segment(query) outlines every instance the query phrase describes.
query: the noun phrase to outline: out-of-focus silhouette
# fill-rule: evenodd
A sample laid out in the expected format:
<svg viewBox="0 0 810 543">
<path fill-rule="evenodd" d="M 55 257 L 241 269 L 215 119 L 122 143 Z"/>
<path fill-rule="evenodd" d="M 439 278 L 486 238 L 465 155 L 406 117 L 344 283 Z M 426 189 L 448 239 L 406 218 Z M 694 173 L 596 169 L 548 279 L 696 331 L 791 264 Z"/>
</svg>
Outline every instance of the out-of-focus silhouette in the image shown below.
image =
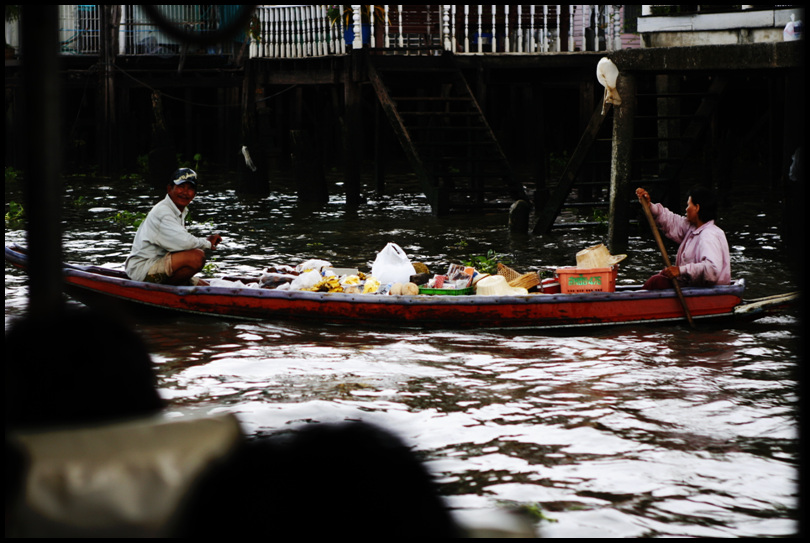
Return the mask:
<svg viewBox="0 0 810 543">
<path fill-rule="evenodd" d="M 319 537 L 333 537 L 344 532 L 356 537 L 459 537 L 459 531 L 430 474 L 411 449 L 392 433 L 363 422 L 347 422 L 336 424 L 314 424 L 284 436 L 273 436 L 248 441 L 226 462 L 211 470 L 201 481 L 196 491 L 191 494 L 179 535 L 191 537 L 232 534 L 267 536 L 289 535 Z"/>
<path fill-rule="evenodd" d="M 336 534 L 450 537 L 460 534 L 429 472 L 410 448 L 394 434 L 367 423 L 314 424 L 263 438 L 246 439 L 235 416 L 165 418 L 150 355 L 141 337 L 118 320 L 90 310 L 72 308 L 59 315 L 43 318 L 23 318 L 11 325 L 6 335 L 6 536 L 38 537 L 271 536 L 293 533 L 328 537 Z"/>
<path fill-rule="evenodd" d="M 95 423 L 156 414 L 165 406 L 156 389 L 156 378 L 148 350 L 142 339 L 126 325 L 110 315 L 82 308 L 67 307 L 63 313 L 44 317 L 24 317 L 11 324 L 5 339 L 5 406 L 6 428 L 30 428 Z"/>
</svg>

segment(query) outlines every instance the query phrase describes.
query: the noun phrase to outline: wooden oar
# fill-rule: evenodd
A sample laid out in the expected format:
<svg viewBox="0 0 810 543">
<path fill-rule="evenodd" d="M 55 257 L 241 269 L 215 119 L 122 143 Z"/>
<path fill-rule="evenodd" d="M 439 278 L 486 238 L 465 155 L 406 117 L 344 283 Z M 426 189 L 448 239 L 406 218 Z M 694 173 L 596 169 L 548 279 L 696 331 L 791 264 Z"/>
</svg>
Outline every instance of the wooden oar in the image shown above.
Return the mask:
<svg viewBox="0 0 810 543">
<path fill-rule="evenodd" d="M 669 268 L 671 266 L 669 258 L 659 231 L 654 219 L 646 198 L 640 196 L 639 200 L 643 208 L 663 258 L 666 267 Z M 686 301 L 680 288 L 677 278 L 673 277 L 672 282 L 690 325 L 694 328 L 694 323 Z"/>
</svg>

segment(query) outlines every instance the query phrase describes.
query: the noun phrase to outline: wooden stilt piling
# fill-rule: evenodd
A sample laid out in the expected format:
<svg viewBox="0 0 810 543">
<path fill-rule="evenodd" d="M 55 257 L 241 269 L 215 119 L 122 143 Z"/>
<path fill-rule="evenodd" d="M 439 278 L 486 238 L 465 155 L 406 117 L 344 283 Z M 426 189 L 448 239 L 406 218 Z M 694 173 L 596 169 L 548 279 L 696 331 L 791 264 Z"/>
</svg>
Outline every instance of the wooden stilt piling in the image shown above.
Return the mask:
<svg viewBox="0 0 810 543">
<path fill-rule="evenodd" d="M 300 202 L 317 203 L 328 203 L 329 195 L 321 160 L 314 143 L 311 131 L 302 129 L 290 131 L 290 136 L 292 151 L 292 159 L 296 185 L 297 195 Z"/>
<path fill-rule="evenodd" d="M 351 205 L 358 205 L 361 200 L 361 193 L 362 135 L 360 118 L 361 114 L 361 89 L 355 73 L 356 65 L 360 60 L 360 54 L 352 54 L 344 65 L 344 184 L 346 195 L 346 204 Z"/>
<path fill-rule="evenodd" d="M 631 190 L 630 186 L 632 166 L 631 162 L 634 127 L 636 86 L 635 76 L 622 74 L 618 79 L 617 88 L 620 96 L 627 97 L 620 105 L 613 108 L 614 114 L 612 146 L 610 196 L 609 247 L 612 253 L 616 254 L 626 252 L 628 243 L 628 225 Z"/>
</svg>

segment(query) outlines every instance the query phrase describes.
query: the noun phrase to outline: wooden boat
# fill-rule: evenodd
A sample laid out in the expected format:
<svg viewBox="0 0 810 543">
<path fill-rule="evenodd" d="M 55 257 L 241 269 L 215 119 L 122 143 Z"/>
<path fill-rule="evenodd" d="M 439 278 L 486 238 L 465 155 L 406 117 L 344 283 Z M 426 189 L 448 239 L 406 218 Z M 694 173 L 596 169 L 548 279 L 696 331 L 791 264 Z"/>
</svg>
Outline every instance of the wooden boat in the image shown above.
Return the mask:
<svg viewBox="0 0 810 543">
<path fill-rule="evenodd" d="M 393 295 L 335 293 L 241 287 L 197 286 L 168 286 L 130 280 L 123 271 L 95 266 L 66 265 L 64 267 L 65 291 L 83 301 L 90 295 L 119 300 L 161 309 L 225 318 L 260 320 L 292 320 L 329 323 L 437 328 L 539 328 L 544 329 L 674 321 L 685 321 L 684 309 L 674 290 L 645 291 L 636 286 L 617 286 L 615 292 L 593 292 L 581 294 L 538 294 L 497 296 L 467 295 Z M 683 288 L 682 292 L 695 321 L 741 316 L 756 317 L 783 307 L 797 297 L 796 293 L 743 302 L 744 280 L 737 280 L 730 285 L 711 288 Z M 4 249 L 7 263 L 22 269 L 28 268 L 25 248 L 11 244 Z"/>
</svg>

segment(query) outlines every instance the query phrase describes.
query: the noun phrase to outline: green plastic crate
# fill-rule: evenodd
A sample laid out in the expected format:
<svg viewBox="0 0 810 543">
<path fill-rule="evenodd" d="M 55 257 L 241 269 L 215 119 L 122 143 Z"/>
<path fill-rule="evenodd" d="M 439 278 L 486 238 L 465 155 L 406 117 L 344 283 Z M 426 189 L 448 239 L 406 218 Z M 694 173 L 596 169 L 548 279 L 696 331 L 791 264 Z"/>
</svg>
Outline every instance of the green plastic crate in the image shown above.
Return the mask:
<svg viewBox="0 0 810 543">
<path fill-rule="evenodd" d="M 467 295 L 474 294 L 475 290 L 474 287 L 463 288 L 461 289 L 439 288 L 429 288 L 419 287 L 419 294 L 434 295 Z"/>
</svg>

